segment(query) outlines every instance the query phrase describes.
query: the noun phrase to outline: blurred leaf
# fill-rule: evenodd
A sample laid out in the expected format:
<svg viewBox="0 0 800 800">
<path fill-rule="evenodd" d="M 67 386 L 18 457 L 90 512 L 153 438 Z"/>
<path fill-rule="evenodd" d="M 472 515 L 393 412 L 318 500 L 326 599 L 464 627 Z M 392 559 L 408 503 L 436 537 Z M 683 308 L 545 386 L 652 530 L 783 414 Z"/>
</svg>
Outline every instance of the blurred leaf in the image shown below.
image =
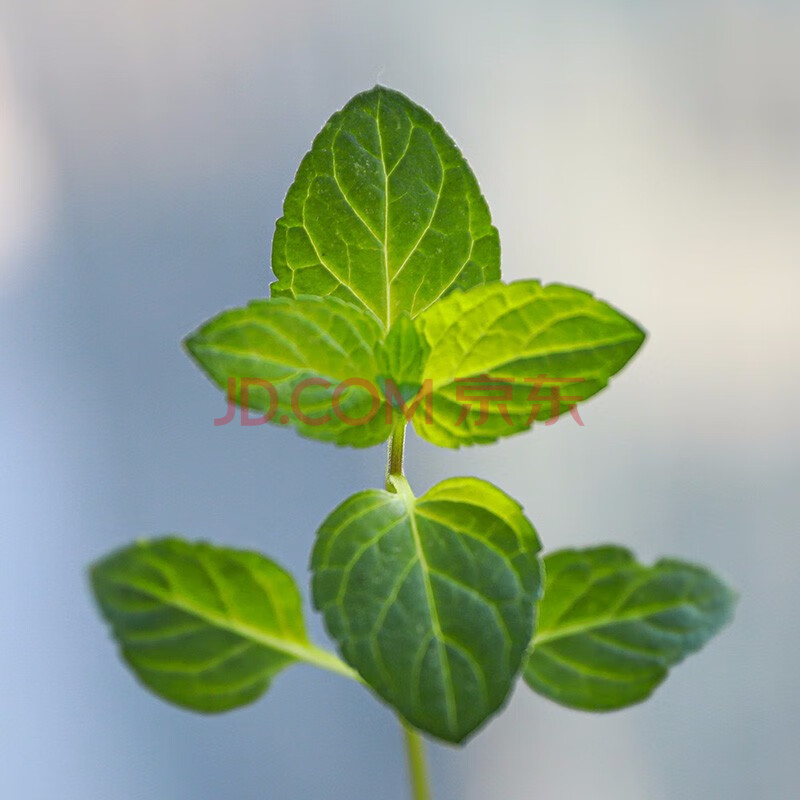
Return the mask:
<svg viewBox="0 0 800 800">
<path fill-rule="evenodd" d="M 222 712 L 252 702 L 267 690 L 275 674 L 299 659 L 335 670 L 335 657 L 317 648 L 307 640 L 297 585 L 290 575 L 270 560 L 256 553 L 167 538 L 140 542 L 116 552 L 95 564 L 91 570 L 92 587 L 102 614 L 111 626 L 123 656 L 142 683 L 165 700 L 198 712 Z"/>
<path fill-rule="evenodd" d="M 462 741 L 505 702 L 532 635 L 535 603 L 540 591 L 539 540 L 517 503 L 491 484 L 472 478 L 455 478 L 440 483 L 416 500 L 404 478 L 392 478 L 398 493 L 370 490 L 354 495 L 337 508 L 322 524 L 312 556 L 314 605 L 323 612 L 329 633 L 339 644 L 344 657 L 374 690 L 415 726 L 449 742 Z"/>
<path fill-rule="evenodd" d="M 613 545 L 582 550 L 561 550 L 545 557 L 546 589 L 540 605 L 537 629 L 524 675 L 531 688 L 560 704 L 584 710 L 603 711 L 618 709 L 644 700 L 666 678 L 669 668 L 699 649 L 731 619 L 736 595 L 709 571 L 688 563 L 665 559 L 648 568 L 638 563 L 629 551 Z"/>
<path fill-rule="evenodd" d="M 386 329 L 404 311 L 414 317 L 452 289 L 471 287 L 500 277 L 499 239 L 473 173 L 445 131 L 426 111 L 398 92 L 378 86 L 355 97 L 328 121 L 302 162 L 284 203 L 284 215 L 276 224 L 271 263 L 277 280 L 271 286 L 272 296 L 333 295 L 370 311 Z"/>
</svg>

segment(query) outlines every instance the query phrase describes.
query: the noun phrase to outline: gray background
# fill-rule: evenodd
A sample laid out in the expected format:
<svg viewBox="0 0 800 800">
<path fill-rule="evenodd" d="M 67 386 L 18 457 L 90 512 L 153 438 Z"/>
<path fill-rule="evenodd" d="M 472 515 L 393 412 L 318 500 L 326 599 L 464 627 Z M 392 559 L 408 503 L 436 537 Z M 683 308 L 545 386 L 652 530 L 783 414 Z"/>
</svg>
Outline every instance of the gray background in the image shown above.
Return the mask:
<svg viewBox="0 0 800 800">
<path fill-rule="evenodd" d="M 743 594 L 735 624 L 702 653 L 683 664 L 647 704 L 614 715 L 592 716 L 560 709 L 519 686 L 508 708 L 463 749 L 431 747 L 437 800 L 642 800 L 794 800 L 798 795 L 798 484 L 800 291 L 800 6 L 789 2 L 406 2 L 206 0 L 1 0 L 0 5 L 0 533 L 0 686 L 0 796 L 16 800 L 405 798 L 401 737 L 390 713 L 355 685 L 304 666 L 286 671 L 260 703 L 229 715 L 206 719 L 167 706 L 140 689 L 122 667 L 89 599 L 83 570 L 88 561 L 134 537 L 168 531 L 265 550 L 307 583 L 306 561 L 314 530 L 329 509 L 351 492 L 381 483 L 383 452 L 338 450 L 275 428 L 213 427 L 223 401 L 178 349 L 180 337 L 217 310 L 266 293 L 272 225 L 300 158 L 329 114 L 378 80 L 405 92 L 431 110 L 457 138 L 478 176 L 502 236 L 505 277 L 533 276 L 588 287 L 646 324 L 651 340 L 608 392 L 583 408 L 583 429 L 570 419 L 482 450 L 442 452 L 411 438 L 407 468 L 418 491 L 449 475 L 473 473 L 500 484 L 523 503 L 548 547 L 608 541 L 626 543 L 647 559 L 670 553 L 712 565 Z"/>
</svg>

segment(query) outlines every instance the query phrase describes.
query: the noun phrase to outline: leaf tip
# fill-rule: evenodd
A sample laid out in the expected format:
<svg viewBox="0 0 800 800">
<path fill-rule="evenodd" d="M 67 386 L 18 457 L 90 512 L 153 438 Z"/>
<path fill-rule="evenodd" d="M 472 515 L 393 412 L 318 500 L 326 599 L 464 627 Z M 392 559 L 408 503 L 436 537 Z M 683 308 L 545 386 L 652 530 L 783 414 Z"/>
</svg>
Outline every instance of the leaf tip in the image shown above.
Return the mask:
<svg viewBox="0 0 800 800">
<path fill-rule="evenodd" d="M 192 359 L 197 362 L 199 362 L 198 352 L 200 341 L 200 336 L 198 331 L 193 331 L 182 339 L 180 343 L 181 349 Z"/>
</svg>

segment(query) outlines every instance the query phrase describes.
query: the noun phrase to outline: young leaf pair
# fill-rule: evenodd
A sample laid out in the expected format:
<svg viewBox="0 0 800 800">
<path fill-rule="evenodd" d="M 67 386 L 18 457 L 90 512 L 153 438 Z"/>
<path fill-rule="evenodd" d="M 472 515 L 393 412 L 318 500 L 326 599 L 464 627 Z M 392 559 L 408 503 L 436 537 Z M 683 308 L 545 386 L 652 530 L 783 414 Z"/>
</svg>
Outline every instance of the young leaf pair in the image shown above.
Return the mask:
<svg viewBox="0 0 800 800">
<path fill-rule="evenodd" d="M 531 279 L 506 285 L 498 281 L 450 294 L 412 319 L 404 312 L 387 332 L 371 313 L 331 297 L 301 296 L 292 300 L 279 298 L 252 302 L 245 308 L 224 312 L 187 339 L 186 347 L 221 388 L 232 387 L 234 399 L 241 404 L 243 387 L 247 389 L 247 406 L 267 413 L 273 422 L 293 425 L 305 436 L 362 448 L 388 440 L 393 429 L 411 416 L 417 434 L 436 445 L 451 447 L 488 442 L 528 429 L 536 419 L 555 418 L 558 414 L 599 392 L 640 347 L 645 335 L 630 319 L 583 291 L 560 285 L 543 286 Z M 480 395 L 474 403 L 464 395 L 464 384 Z"/>
<path fill-rule="evenodd" d="M 412 725 L 446 741 L 461 742 L 502 706 L 520 672 L 533 689 L 565 705 L 590 710 L 616 709 L 645 698 L 681 658 L 703 645 L 730 617 L 734 595 L 707 570 L 672 560 L 645 567 L 619 546 L 553 553 L 541 560 L 539 538 L 518 504 L 496 487 L 475 478 L 445 479 L 417 499 L 400 469 L 403 432 L 409 418 L 420 438 L 446 447 L 490 443 L 558 415 L 599 392 L 639 349 L 645 334 L 626 316 L 582 290 L 532 281 L 500 283 L 499 241 L 477 182 L 458 149 L 429 114 L 398 93 L 378 87 L 355 98 L 329 121 L 300 165 L 273 238 L 273 296 L 221 314 L 188 338 L 185 345 L 202 369 L 236 401 L 312 438 L 361 448 L 390 440 L 390 468 L 385 489 L 366 490 L 344 501 L 320 526 L 311 557 L 313 601 L 346 662 L 308 642 L 297 587 L 285 572 L 263 556 L 169 538 L 136 544 L 99 562 L 91 571 L 95 594 L 128 662 L 142 681 L 163 698 L 198 711 L 223 711 L 251 701 L 265 691 L 277 671 L 299 660 L 361 680 Z"/>
</svg>

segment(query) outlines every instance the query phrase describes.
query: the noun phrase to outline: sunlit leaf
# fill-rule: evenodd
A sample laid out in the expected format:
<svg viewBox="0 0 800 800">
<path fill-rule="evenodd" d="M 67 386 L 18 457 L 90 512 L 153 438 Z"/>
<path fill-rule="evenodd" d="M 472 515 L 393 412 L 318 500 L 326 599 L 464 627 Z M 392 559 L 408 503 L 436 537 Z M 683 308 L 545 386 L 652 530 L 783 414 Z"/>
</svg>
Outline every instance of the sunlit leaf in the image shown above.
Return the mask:
<svg viewBox="0 0 800 800">
<path fill-rule="evenodd" d="M 281 299 L 252 301 L 248 306 L 223 312 L 186 339 L 186 347 L 198 363 L 219 387 L 229 392 L 237 403 L 263 413 L 273 424 L 290 425 L 306 436 L 339 444 L 366 447 L 382 442 L 390 435 L 392 416 L 378 387 L 378 370 L 375 353 L 382 335 L 381 327 L 370 314 L 334 298 L 307 297 L 295 300 Z"/>
<path fill-rule="evenodd" d="M 277 279 L 271 286 L 272 296 L 332 295 L 365 308 L 386 328 L 404 311 L 413 317 L 453 289 L 471 287 L 500 277 L 499 240 L 475 177 L 457 147 L 443 129 L 426 111 L 398 92 L 378 86 L 355 97 L 328 121 L 302 162 L 284 203 L 284 214 L 277 222 L 272 251 L 272 267 Z"/>
<path fill-rule="evenodd" d="M 505 284 L 498 282 L 450 295 L 425 312 L 416 321 L 431 348 L 423 374 L 433 385 L 433 420 L 430 424 L 419 411 L 414 418 L 415 431 L 434 444 L 450 447 L 486 443 L 527 429 L 536 421 L 553 420 L 603 389 L 636 352 L 646 337 L 642 330 L 631 320 L 612 307 L 580 289 L 553 284 L 543 287 L 538 281 L 528 280 Z"/>
</svg>

